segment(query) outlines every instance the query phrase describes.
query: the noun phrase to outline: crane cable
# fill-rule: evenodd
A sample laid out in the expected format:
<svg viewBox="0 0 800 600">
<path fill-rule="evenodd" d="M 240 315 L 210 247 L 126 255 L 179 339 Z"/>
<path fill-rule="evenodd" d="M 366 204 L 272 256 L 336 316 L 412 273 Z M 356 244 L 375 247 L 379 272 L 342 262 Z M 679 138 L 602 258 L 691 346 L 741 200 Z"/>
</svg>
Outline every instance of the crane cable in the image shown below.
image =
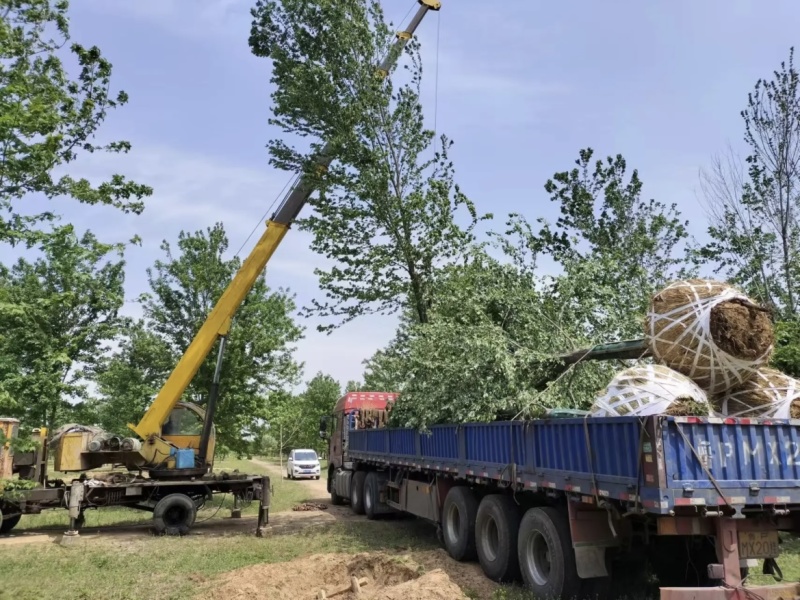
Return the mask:
<svg viewBox="0 0 800 600">
<path fill-rule="evenodd" d="M 437 130 L 438 108 L 439 73 L 440 59 L 439 57 L 440 45 L 441 15 L 440 11 L 437 11 L 437 25 L 436 48 L 435 77 L 434 106 L 434 119 L 433 128 L 434 134 L 433 143 L 434 157 L 436 153 L 437 141 Z"/>
<path fill-rule="evenodd" d="M 233 257 L 238 258 L 242 251 L 258 228 L 262 225 L 278 201 L 284 196 L 287 189 L 295 184 L 300 178 L 302 174 L 294 173 L 284 186 L 264 213 L 262 217 L 256 223 L 250 233 L 239 248 Z"/>
</svg>

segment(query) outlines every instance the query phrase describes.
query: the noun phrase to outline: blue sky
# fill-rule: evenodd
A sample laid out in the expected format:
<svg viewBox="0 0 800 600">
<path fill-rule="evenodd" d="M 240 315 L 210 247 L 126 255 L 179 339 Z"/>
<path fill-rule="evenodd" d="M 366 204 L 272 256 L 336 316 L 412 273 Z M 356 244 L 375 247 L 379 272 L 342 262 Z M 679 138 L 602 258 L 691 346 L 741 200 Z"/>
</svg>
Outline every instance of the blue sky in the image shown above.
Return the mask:
<svg viewBox="0 0 800 600">
<path fill-rule="evenodd" d="M 435 98 L 437 130 L 455 140 L 453 155 L 460 184 L 482 212 L 493 212 L 499 227 L 507 212 L 520 212 L 530 219 L 557 216 L 542 186 L 554 172 L 571 168 L 580 148 L 592 146 L 598 155 L 622 153 L 643 178 L 646 195 L 678 206 L 693 221 L 692 232 L 701 237 L 705 228 L 703 211 L 698 205 L 698 170 L 729 143 L 740 147 L 743 127 L 739 114 L 757 78 L 770 76 L 797 40 L 800 4 L 794 0 L 771 0 L 768 10 L 754 0 L 704 0 L 581 2 L 442 0 L 442 11 L 428 15 L 419 30 L 425 67 L 424 100 L 432 123 Z M 102 136 L 132 141 L 133 151 L 124 158 L 94 155 L 76 165 L 77 174 L 97 178 L 119 171 L 156 188 L 143 216 L 130 218 L 103 209 L 70 207 L 63 215 L 79 225 L 121 237 L 139 233 L 144 243 L 128 254 L 127 288 L 130 299 L 146 288 L 145 270 L 158 256 L 161 239 L 175 240 L 180 229 L 193 231 L 223 221 L 235 252 L 292 175 L 270 168 L 264 144 L 281 133 L 268 126 L 270 63 L 252 56 L 247 45 L 251 0 L 72 0 L 72 38 L 85 45 L 97 44 L 114 65 L 114 86 L 130 93 L 130 104 L 108 117 Z M 361 377 L 361 361 L 390 340 L 396 321 L 386 317 L 365 317 L 329 335 L 316 333 L 314 321 L 306 321 L 306 337 L 296 348 L 308 379 L 321 369 L 342 381 Z M 318 292 L 313 268 L 322 261 L 308 249 L 309 236 L 291 230 L 268 268 L 270 286 L 291 288 L 301 306 Z M 410 0 L 382 0 L 387 15 L 396 22 L 415 4 Z M 125 311 L 136 315 L 137 305 L 130 303 Z M 438 66 L 438 95 L 433 91 Z"/>
</svg>

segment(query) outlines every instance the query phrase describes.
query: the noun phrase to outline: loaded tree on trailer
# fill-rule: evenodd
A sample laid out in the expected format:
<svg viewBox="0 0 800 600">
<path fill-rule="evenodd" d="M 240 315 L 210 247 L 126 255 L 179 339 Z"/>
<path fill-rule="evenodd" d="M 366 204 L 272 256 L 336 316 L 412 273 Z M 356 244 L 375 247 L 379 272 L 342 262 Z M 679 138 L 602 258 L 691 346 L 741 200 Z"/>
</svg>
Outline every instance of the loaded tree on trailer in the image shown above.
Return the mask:
<svg viewBox="0 0 800 600">
<path fill-rule="evenodd" d="M 388 393 L 364 392 L 344 396 L 320 424 L 321 436 L 329 440 L 330 454 L 328 489 L 335 505 L 348 500 L 353 511 L 372 520 L 387 512 L 405 512 L 433 522 L 450 556 L 460 561 L 477 559 L 487 577 L 497 581 L 521 580 L 540 598 L 607 596 L 617 560 L 633 561 L 648 558 L 659 578 L 662 598 L 795 598 L 800 596 L 800 583 L 743 587 L 750 568 L 763 560 L 763 571 L 779 579 L 780 532 L 800 533 L 800 461 L 796 460 L 800 420 L 654 416 L 648 417 L 577 417 L 569 412 L 535 420 L 436 425 L 427 432 L 383 426 L 384 419 L 358 419 L 360 410 L 386 410 L 397 397 Z M 635 342 L 600 346 L 585 352 L 580 360 L 618 357 L 642 344 Z"/>
</svg>

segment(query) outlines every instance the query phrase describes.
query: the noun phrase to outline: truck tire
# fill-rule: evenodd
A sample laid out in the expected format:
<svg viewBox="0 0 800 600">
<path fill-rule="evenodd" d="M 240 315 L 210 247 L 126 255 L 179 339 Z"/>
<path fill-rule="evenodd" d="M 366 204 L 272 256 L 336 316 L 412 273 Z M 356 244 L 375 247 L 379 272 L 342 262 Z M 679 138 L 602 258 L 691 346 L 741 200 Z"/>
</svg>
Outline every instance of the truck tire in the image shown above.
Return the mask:
<svg viewBox="0 0 800 600">
<path fill-rule="evenodd" d="M 478 503 L 472 491 L 467 486 L 457 486 L 450 489 L 444 501 L 442 513 L 442 534 L 445 547 L 452 558 L 458 561 L 473 561 L 477 556 L 475 538 L 475 527 L 478 508 Z"/>
<path fill-rule="evenodd" d="M 328 474 L 327 483 L 327 488 L 331 498 L 331 504 L 335 506 L 343 505 L 344 499 L 336 493 L 335 486 L 335 480 L 334 482 L 335 473 L 333 470 L 329 470 Z"/>
<path fill-rule="evenodd" d="M 369 472 L 366 477 L 363 490 L 364 510 L 368 519 L 373 520 L 377 518 L 381 512 L 378 504 L 380 503 L 379 484 L 378 474 L 375 472 Z"/>
<path fill-rule="evenodd" d="M 518 541 L 518 558 L 523 580 L 526 586 L 537 598 L 574 598 L 579 595 L 583 586 L 582 581 L 578 576 L 575 555 L 573 549 L 568 519 L 564 512 L 551 507 L 530 508 L 525 514 L 520 523 Z"/>
<path fill-rule="evenodd" d="M 475 524 L 476 546 L 479 561 L 486 576 L 497 582 L 508 582 L 519 578 L 519 565 L 517 553 L 517 543 L 520 518 L 518 506 L 511 497 L 499 494 L 484 496 L 478 507 Z"/>
<path fill-rule="evenodd" d="M 367 473 L 363 471 L 358 471 L 353 474 L 351 481 L 350 498 L 350 503 L 352 511 L 356 514 L 362 515 L 365 513 L 364 504 L 365 482 L 367 475 Z"/>
<path fill-rule="evenodd" d="M 9 513 L 9 516 L 5 516 L 1 511 L 0 513 L 0 534 L 4 534 L 9 532 L 20 522 L 21 518 L 21 514 L 13 514 Z"/>
<path fill-rule="evenodd" d="M 179 493 L 172 493 L 158 501 L 153 511 L 153 521 L 156 532 L 160 534 L 173 535 L 186 535 L 196 519 L 196 505 L 189 496 Z"/>
</svg>

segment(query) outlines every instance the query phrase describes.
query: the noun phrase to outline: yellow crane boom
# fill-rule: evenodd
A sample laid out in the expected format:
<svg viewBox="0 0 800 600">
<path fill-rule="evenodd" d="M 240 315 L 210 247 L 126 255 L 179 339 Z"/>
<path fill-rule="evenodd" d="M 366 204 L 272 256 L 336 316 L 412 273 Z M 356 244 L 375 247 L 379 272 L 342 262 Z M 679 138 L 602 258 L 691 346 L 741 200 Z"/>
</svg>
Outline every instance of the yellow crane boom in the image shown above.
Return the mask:
<svg viewBox="0 0 800 600">
<path fill-rule="evenodd" d="M 128 426 L 145 441 L 140 451 L 146 462 L 151 465 L 170 456 L 172 445 L 161 437 L 162 427 L 180 400 L 183 394 L 219 338 L 220 345 L 216 372 L 206 411 L 204 427 L 199 455 L 200 461 L 206 462 L 206 452 L 215 406 L 221 362 L 225 341 L 234 315 L 273 255 L 286 233 L 314 190 L 313 183 L 303 174 L 289 191 L 276 211 L 268 221 L 266 229 L 208 316 L 139 423 Z M 437 11 L 441 8 L 439 0 L 418 0 L 420 6 L 406 29 L 396 34 L 396 41 L 378 68 L 378 73 L 385 77 L 398 58 L 402 49 L 429 10 Z M 327 169 L 332 160 L 330 145 L 326 145 L 314 159 L 320 169 Z"/>
</svg>

